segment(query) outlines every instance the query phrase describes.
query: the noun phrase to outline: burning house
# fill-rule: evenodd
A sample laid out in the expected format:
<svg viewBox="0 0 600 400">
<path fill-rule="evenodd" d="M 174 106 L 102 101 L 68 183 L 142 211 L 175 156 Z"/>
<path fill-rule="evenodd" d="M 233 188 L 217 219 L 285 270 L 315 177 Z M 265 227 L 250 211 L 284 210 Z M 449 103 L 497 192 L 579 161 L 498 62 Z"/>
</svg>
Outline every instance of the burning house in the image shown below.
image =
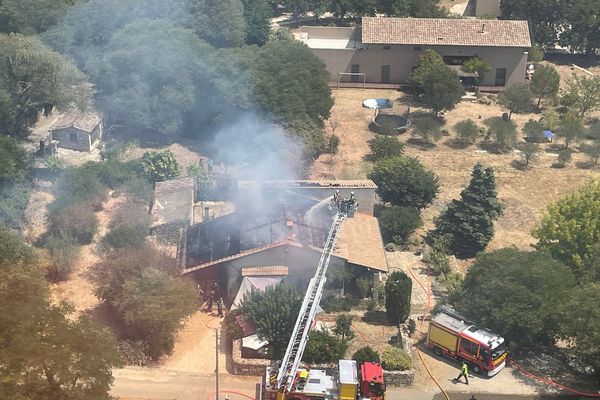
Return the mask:
<svg viewBox="0 0 600 400">
<path fill-rule="evenodd" d="M 358 212 L 344 223 L 330 265 L 365 270 L 373 273 L 388 272 L 378 221 L 373 215 L 376 185 L 370 180 L 355 181 L 239 181 L 235 212 L 192 225 L 182 230 L 178 248 L 178 265 L 184 275 L 188 275 L 198 281 L 219 281 L 224 294 L 230 299 L 234 297 L 243 281 L 242 270 L 247 267 L 286 266 L 288 271 L 285 282 L 303 289 L 308 283 L 308 277 L 313 275 L 321 254 L 321 248 L 326 238 L 332 214 L 329 208 L 330 199 L 337 189 L 344 198 L 353 192 L 359 203 Z"/>
</svg>

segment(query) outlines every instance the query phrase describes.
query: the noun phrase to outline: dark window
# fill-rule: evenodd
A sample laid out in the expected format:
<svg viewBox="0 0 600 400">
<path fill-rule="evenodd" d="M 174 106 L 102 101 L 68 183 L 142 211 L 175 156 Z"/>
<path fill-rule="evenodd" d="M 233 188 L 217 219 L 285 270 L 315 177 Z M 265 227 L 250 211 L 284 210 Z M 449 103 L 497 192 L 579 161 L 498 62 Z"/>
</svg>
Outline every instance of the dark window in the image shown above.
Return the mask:
<svg viewBox="0 0 600 400">
<path fill-rule="evenodd" d="M 77 134 L 75 133 L 70 133 L 69 136 L 70 141 L 73 142 L 77 142 Z"/>
<path fill-rule="evenodd" d="M 467 339 L 463 338 L 461 338 L 460 343 L 461 350 L 473 356 L 474 357 L 476 357 L 478 352 L 479 346 L 478 344 Z"/>
<path fill-rule="evenodd" d="M 351 73 L 360 73 L 360 69 L 359 64 L 352 64 L 351 67 Z M 351 82 L 359 82 L 359 76 L 357 75 L 351 75 Z"/>
<path fill-rule="evenodd" d="M 445 64 L 450 65 L 462 65 L 464 62 L 473 57 L 467 56 L 443 56 L 443 60 Z"/>
<path fill-rule="evenodd" d="M 383 50 L 390 50 L 390 46 L 383 46 Z"/>
<path fill-rule="evenodd" d="M 412 48 L 416 51 L 421 51 L 422 49 L 422 47 L 420 46 L 416 46 Z"/>
<path fill-rule="evenodd" d="M 506 68 L 497 68 L 496 70 L 495 81 L 495 85 L 498 86 L 505 86 L 506 82 Z"/>
<path fill-rule="evenodd" d="M 390 65 L 382 65 L 381 68 L 381 82 L 384 83 L 389 83 L 390 81 Z"/>
</svg>

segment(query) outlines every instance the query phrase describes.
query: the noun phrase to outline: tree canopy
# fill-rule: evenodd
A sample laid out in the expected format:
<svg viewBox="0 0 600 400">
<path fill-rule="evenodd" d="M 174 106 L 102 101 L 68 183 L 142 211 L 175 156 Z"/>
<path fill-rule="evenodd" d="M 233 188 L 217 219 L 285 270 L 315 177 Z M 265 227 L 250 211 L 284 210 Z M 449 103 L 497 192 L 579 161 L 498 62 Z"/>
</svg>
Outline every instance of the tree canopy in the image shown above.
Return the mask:
<svg viewBox="0 0 600 400">
<path fill-rule="evenodd" d="M 300 308 L 302 300 L 300 292 L 288 286 L 282 285 L 278 285 L 273 287 L 267 287 L 264 292 L 255 290 L 245 295 L 240 308 L 243 318 L 255 322 L 257 329 L 257 333 L 261 339 L 268 340 L 273 359 L 279 359 L 283 356 L 294 327 Z"/>
<path fill-rule="evenodd" d="M 268 41 L 271 29 L 270 22 L 271 11 L 266 0 L 244 0 L 245 39 L 245 43 L 249 45 L 255 44 L 262 47 Z"/>
<path fill-rule="evenodd" d="M 560 85 L 560 77 L 557 71 L 552 65 L 548 64 L 549 65 L 538 65 L 531 79 L 531 83 L 530 87 L 531 91 L 537 98 L 537 108 L 539 109 L 542 99 L 551 99 L 557 96 Z"/>
<path fill-rule="evenodd" d="M 549 254 L 541 252 L 520 251 L 512 247 L 480 254 L 467 273 L 456 305 L 458 310 L 464 313 L 467 318 L 474 318 L 483 326 L 488 327 L 508 340 L 522 346 L 537 343 L 552 343 L 555 335 L 559 332 L 560 318 L 555 310 L 569 297 L 569 293 L 575 285 L 574 277 L 566 266 L 555 260 Z"/>
<path fill-rule="evenodd" d="M 450 250 L 457 256 L 461 258 L 469 258 L 482 251 L 492 239 L 494 234 L 493 222 L 501 215 L 501 207 L 497 199 L 495 176 L 492 168 L 485 168 L 479 163 L 474 166 L 470 183 L 461 193 L 460 200 L 452 200 L 445 212 L 435 220 L 436 227 L 432 236 L 441 236 L 446 242 Z"/>
<path fill-rule="evenodd" d="M 383 201 L 402 207 L 412 207 L 418 209 L 426 208 L 435 198 L 439 190 L 438 177 L 430 170 L 423 166 L 417 158 L 402 156 L 394 157 L 383 159 L 375 163 L 373 171 L 369 174 L 369 178 L 373 180 L 378 186 L 377 193 Z"/>
<path fill-rule="evenodd" d="M 232 47 L 241 46 L 244 42 L 245 35 L 244 4 L 241 0 L 194 0 L 187 2 L 186 15 L 187 13 L 186 26 L 193 30 L 199 37 L 217 48 Z M 252 15 L 256 18 L 256 14 Z"/>
<path fill-rule="evenodd" d="M 397 326 L 399 324 L 403 323 L 410 315 L 411 302 L 412 280 L 403 271 L 394 271 L 389 275 L 385 284 L 385 304 L 387 316 L 390 322 Z"/>
<path fill-rule="evenodd" d="M 509 120 L 513 113 L 524 113 L 528 112 L 532 109 L 533 95 L 528 84 L 514 84 L 509 86 L 502 92 L 498 95 L 498 103 L 509 110 Z"/>
<path fill-rule="evenodd" d="M 83 109 L 87 107 L 91 98 L 91 88 L 83 74 L 63 56 L 49 49 L 37 38 L 24 36 L 20 34 L 0 34 L 0 92 L 0 134 L 7 134 L 13 136 L 27 136 L 29 126 L 37 121 L 38 111 L 49 105 L 58 107 L 62 110 L 67 110 L 73 107 L 77 107 Z"/>
<path fill-rule="evenodd" d="M 43 32 L 52 26 L 58 23 L 66 13 L 78 0 L 2 0 L 0 3 L 0 32 L 13 32 L 31 35 Z"/>
<path fill-rule="evenodd" d="M 548 250 L 553 257 L 571 267 L 576 277 L 581 280 L 585 280 L 590 274 L 588 267 L 592 256 L 592 249 L 600 240 L 600 182 L 591 181 L 574 193 L 558 200 L 550 205 L 539 226 L 531 233 L 539 242 L 534 246 L 540 250 Z"/>
</svg>

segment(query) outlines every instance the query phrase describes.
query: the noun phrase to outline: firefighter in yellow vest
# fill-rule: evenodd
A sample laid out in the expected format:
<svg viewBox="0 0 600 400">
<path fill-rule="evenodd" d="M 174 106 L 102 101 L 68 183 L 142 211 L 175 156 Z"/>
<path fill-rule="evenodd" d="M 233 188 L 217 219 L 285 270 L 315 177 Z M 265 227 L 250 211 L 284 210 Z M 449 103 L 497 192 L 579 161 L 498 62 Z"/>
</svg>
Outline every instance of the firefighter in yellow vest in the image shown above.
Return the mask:
<svg viewBox="0 0 600 400">
<path fill-rule="evenodd" d="M 455 378 L 456 381 L 460 381 L 461 377 L 464 377 L 467 385 L 469 384 L 468 379 L 468 366 L 466 362 L 464 361 L 463 360 L 461 368 L 460 373 L 457 378 Z"/>
</svg>

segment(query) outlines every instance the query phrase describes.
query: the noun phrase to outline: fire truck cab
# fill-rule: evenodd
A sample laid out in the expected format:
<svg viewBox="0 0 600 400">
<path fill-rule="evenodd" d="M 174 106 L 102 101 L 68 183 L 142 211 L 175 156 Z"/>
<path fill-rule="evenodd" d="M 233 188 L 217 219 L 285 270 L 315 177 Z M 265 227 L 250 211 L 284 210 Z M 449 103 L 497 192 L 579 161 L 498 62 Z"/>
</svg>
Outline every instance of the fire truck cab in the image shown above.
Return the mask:
<svg viewBox="0 0 600 400">
<path fill-rule="evenodd" d="M 448 308 L 444 308 L 430 322 L 426 345 L 437 354 L 446 356 L 467 362 L 475 373 L 485 372 L 490 377 L 495 375 L 505 367 L 507 353 L 504 346 L 504 339 L 488 330 L 479 328 L 472 323 Z"/>
</svg>

